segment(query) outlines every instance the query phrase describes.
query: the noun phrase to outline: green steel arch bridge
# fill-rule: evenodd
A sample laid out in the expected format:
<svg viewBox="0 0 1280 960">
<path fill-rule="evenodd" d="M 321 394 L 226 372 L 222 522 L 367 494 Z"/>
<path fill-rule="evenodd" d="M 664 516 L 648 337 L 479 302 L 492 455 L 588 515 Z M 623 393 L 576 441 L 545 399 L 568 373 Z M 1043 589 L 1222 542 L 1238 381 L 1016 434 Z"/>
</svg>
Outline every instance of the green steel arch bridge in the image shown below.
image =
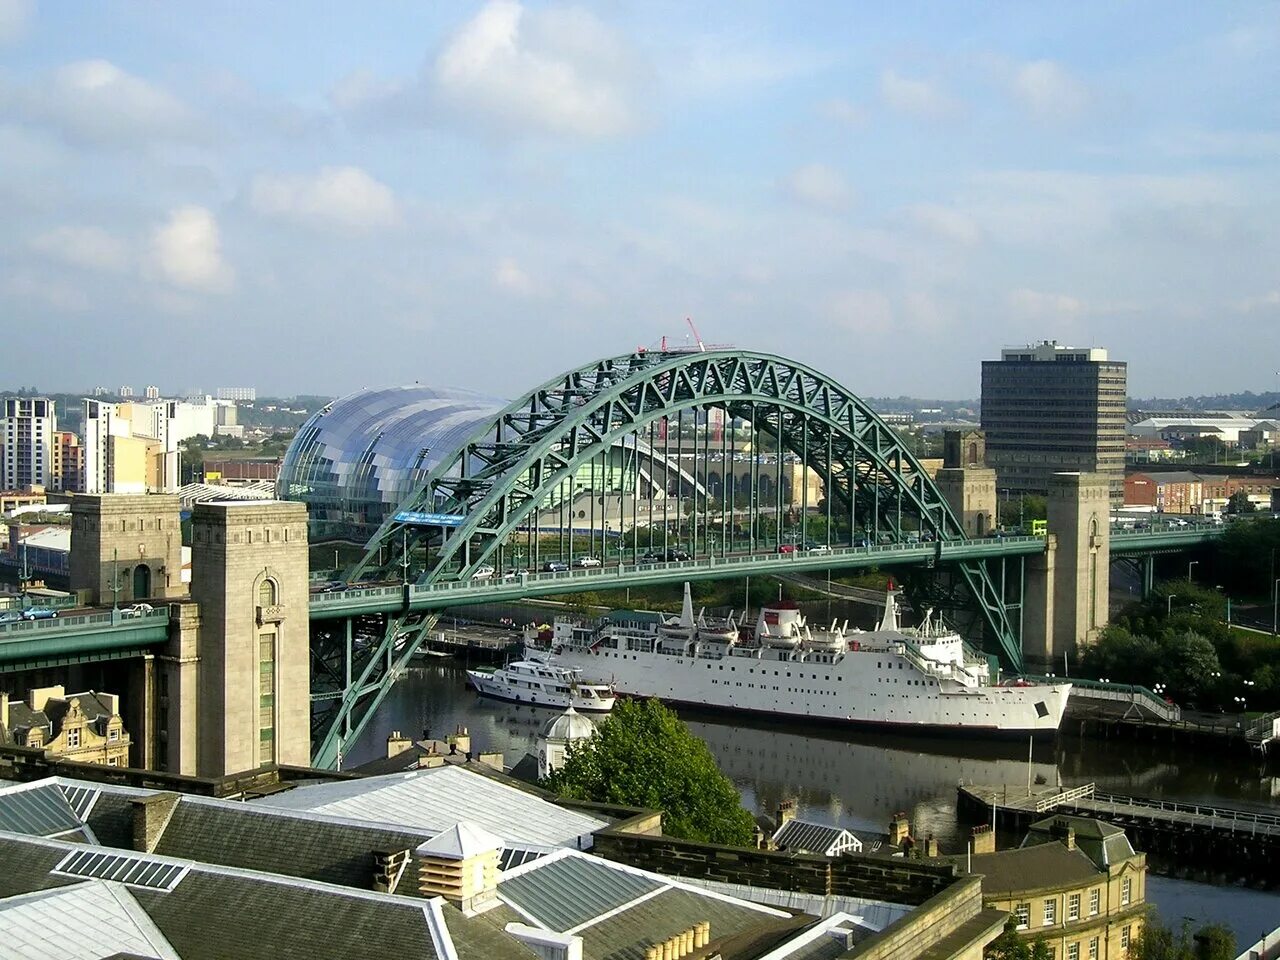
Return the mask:
<svg viewBox="0 0 1280 960">
<path fill-rule="evenodd" d="M 531 390 L 494 415 L 429 472 L 367 542 L 363 556 L 344 577 L 350 589 L 312 597 L 313 762 L 332 767 L 363 730 L 444 609 L 462 604 L 657 583 L 814 569 L 890 566 L 904 582 L 913 605 L 947 610 L 966 633 L 1020 672 L 1021 565 L 1007 562 L 1045 551 L 1043 538 L 1025 537 L 970 539 L 922 465 L 889 426 L 841 383 L 807 366 L 777 356 L 736 351 L 639 352 L 579 366 Z M 663 496 L 644 498 L 606 487 L 617 457 L 626 476 L 662 477 Z M 1196 528 L 1157 545 L 1157 531 L 1131 537 L 1135 552 L 1184 548 L 1213 535 Z M 789 466 L 799 464 L 815 472 L 824 496 L 810 503 L 808 482 L 787 494 Z M 376 634 L 353 632 L 353 618 L 379 613 Z M 618 499 L 618 512 L 604 521 L 605 497 Z M 690 459 L 703 463 L 701 479 L 680 465 Z M 574 517 L 586 491 L 591 518 Z M 746 431 L 731 443 L 729 424 Z M 600 565 L 578 566 L 586 556 Z"/>
</svg>

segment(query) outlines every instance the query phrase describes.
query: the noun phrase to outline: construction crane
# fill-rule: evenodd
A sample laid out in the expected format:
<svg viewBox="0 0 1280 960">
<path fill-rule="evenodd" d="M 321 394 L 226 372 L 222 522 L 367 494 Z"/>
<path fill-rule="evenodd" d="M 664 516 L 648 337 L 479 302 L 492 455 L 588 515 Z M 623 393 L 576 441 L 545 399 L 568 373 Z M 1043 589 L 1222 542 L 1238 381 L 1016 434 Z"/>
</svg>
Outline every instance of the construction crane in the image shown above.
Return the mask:
<svg viewBox="0 0 1280 960">
<path fill-rule="evenodd" d="M 700 352 L 706 352 L 706 347 L 698 331 L 691 318 L 692 317 L 686 317 L 686 321 L 693 335 L 695 341 Z"/>
</svg>

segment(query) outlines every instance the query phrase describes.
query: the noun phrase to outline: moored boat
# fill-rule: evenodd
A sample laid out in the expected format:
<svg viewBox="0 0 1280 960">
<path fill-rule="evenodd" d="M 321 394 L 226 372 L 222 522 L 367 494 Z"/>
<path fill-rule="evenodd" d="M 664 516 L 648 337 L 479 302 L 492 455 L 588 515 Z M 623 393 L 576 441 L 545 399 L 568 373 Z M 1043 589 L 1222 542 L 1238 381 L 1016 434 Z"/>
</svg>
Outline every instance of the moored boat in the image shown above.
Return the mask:
<svg viewBox="0 0 1280 960">
<path fill-rule="evenodd" d="M 580 712 L 606 713 L 611 710 L 615 701 L 615 691 L 609 683 L 584 682 L 582 668 L 532 659 L 511 662 L 493 671 L 467 670 L 468 682 L 482 695 L 507 701 L 557 709 L 571 707 Z"/>
</svg>

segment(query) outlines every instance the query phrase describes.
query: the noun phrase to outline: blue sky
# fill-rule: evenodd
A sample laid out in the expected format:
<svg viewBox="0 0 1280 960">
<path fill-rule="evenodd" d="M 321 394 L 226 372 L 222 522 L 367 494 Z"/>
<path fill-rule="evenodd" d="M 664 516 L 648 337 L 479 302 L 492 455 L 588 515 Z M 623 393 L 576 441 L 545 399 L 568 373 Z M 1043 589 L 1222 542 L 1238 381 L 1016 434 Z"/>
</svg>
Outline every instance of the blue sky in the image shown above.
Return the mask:
<svg viewBox="0 0 1280 960">
<path fill-rule="evenodd" d="M 980 362 L 1006 345 L 1044 338 L 1103 345 L 1130 364 L 1131 393 L 1148 396 L 1280 387 L 1280 4 L 616 3 L 577 6 L 535 3 L 52 3 L 0 0 L 0 307 L 4 346 L 27 359 L 10 377 L 51 390 L 156 383 L 167 390 L 245 383 L 269 392 L 334 392 L 418 380 L 511 394 L 573 364 L 684 334 L 691 315 L 706 339 L 806 360 L 866 395 L 976 396 Z"/>
</svg>

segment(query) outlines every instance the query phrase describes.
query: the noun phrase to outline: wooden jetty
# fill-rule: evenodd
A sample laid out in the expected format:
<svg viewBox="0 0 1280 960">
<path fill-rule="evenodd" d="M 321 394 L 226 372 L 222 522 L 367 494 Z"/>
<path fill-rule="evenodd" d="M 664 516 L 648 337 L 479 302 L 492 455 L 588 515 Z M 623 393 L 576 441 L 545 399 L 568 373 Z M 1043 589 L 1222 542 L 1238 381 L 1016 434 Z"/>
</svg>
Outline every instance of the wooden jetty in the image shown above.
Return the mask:
<svg viewBox="0 0 1280 960">
<path fill-rule="evenodd" d="M 1226 807 L 1101 793 L 1091 783 L 1067 789 L 1052 787 L 1019 788 L 960 785 L 958 792 L 958 812 L 963 818 L 982 823 L 995 822 L 998 827 L 1021 833 L 1032 823 L 1060 813 L 1099 819 L 1124 828 L 1134 848 L 1146 852 L 1151 872 L 1172 876 L 1201 878 L 1219 882 L 1240 883 L 1265 889 L 1280 886 L 1280 815 Z"/>
</svg>

